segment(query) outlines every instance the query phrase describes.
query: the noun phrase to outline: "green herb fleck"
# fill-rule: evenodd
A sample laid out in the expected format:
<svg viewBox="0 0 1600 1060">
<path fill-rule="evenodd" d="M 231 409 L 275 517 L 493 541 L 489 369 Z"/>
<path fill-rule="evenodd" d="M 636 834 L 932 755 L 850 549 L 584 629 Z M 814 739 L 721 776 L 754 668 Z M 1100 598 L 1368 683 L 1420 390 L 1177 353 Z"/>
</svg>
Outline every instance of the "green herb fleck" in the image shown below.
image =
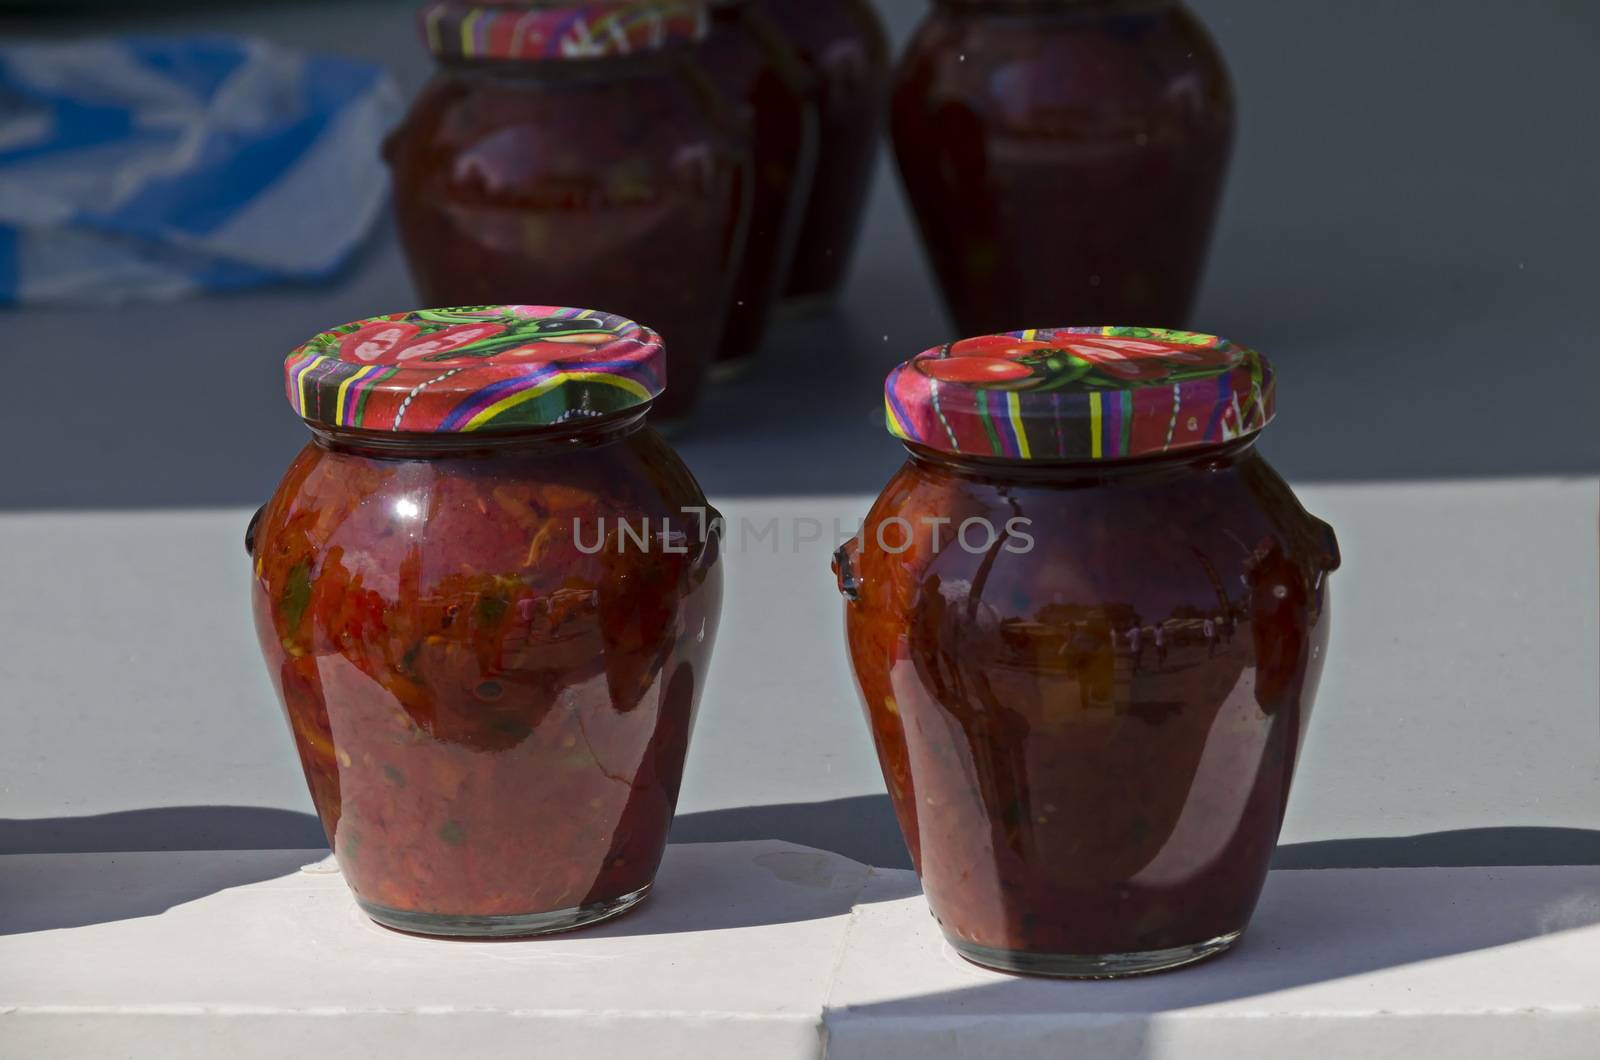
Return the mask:
<svg viewBox="0 0 1600 1060">
<path fill-rule="evenodd" d="M 297 629 L 309 605 L 311 595 L 310 564 L 308 559 L 295 565 L 289 572 L 281 603 L 281 611 L 287 627 L 291 631 Z"/>
<path fill-rule="evenodd" d="M 478 613 L 481 620 L 486 624 L 492 625 L 498 623 L 505 613 L 508 607 L 507 601 L 499 597 L 488 596 L 481 599 L 478 605 Z"/>
<path fill-rule="evenodd" d="M 405 788 L 407 783 L 405 776 L 398 768 L 386 763 L 383 767 L 383 772 L 386 778 L 397 787 L 401 788 Z"/>
<path fill-rule="evenodd" d="M 466 840 L 466 831 L 460 823 L 454 820 L 449 820 L 441 827 L 439 834 L 440 838 L 449 845 L 458 846 Z"/>
</svg>

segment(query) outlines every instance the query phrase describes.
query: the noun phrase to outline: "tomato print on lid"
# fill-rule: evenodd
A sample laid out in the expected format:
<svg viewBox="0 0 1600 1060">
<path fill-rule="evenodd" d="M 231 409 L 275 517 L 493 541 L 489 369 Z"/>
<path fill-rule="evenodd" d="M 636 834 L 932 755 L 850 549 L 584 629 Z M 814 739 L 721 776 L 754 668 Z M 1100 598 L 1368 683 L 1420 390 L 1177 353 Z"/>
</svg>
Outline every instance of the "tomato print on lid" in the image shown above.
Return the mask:
<svg viewBox="0 0 1600 1060">
<path fill-rule="evenodd" d="M 583 60 L 655 51 L 704 39 L 708 29 L 707 0 L 433 0 L 421 6 L 417 16 L 424 43 L 438 57 L 473 60 Z"/>
<path fill-rule="evenodd" d="M 951 453 L 1005 460 L 1117 460 L 1224 443 L 1259 432 L 1274 416 L 1275 387 L 1270 362 L 1254 351 L 1209 334 L 1135 327 L 1029 329 L 966 339 L 927 350 L 892 370 L 885 383 L 886 416 L 889 433 L 910 442 Z"/>
<path fill-rule="evenodd" d="M 619 412 L 648 403 L 665 390 L 665 349 L 657 333 L 626 318 L 594 311 L 558 307 L 513 305 L 421 310 L 366 319 L 323 332 L 290 354 L 285 363 L 286 394 L 299 416 L 324 427 L 407 433 L 442 433 L 511 430 L 552 425 Z"/>
</svg>

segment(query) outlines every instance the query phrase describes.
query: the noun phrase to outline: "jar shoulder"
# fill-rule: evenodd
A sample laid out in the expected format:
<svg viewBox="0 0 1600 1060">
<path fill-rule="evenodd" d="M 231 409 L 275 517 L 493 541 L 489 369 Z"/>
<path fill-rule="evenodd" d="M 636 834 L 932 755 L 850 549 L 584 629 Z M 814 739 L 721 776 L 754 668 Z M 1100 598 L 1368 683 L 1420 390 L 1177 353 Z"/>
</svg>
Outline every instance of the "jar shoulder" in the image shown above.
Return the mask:
<svg viewBox="0 0 1600 1060">
<path fill-rule="evenodd" d="M 623 79 L 545 80 L 536 76 L 493 77 L 437 72 L 419 95 L 384 147 L 402 191 L 419 180 L 487 190 L 521 187 L 538 180 L 586 180 L 609 173 L 636 180 L 681 170 L 690 159 L 695 173 L 738 166 L 747 147 L 730 106 L 686 60 L 651 74 Z"/>
<path fill-rule="evenodd" d="M 1221 52 L 1202 23 L 1182 4 L 1133 4 L 1122 7 L 1031 14 L 934 8 L 915 33 L 896 72 L 896 110 L 916 107 L 930 113 L 943 105 L 959 103 L 1010 121 L 1065 110 L 1087 113 L 1138 111 L 1180 114 L 1231 123 L 1234 109 L 1231 81 Z"/>
<path fill-rule="evenodd" d="M 505 574 L 580 560 L 602 534 L 614 534 L 623 520 L 638 526 L 703 537 L 696 513 L 706 507 L 706 496 L 679 455 L 647 428 L 606 446 L 549 451 L 471 452 L 442 457 L 379 457 L 309 444 L 296 458 L 263 512 L 255 538 L 258 566 L 278 553 L 297 553 L 316 561 L 331 551 L 367 553 L 377 563 L 402 564 L 408 555 L 426 553 L 441 566 Z"/>
<path fill-rule="evenodd" d="M 910 460 L 888 485 L 869 514 L 859 544 L 862 583 L 879 588 L 878 606 L 901 612 L 930 600 L 958 598 L 997 617 L 1032 620 L 1056 607 L 1098 609 L 1129 621 L 1205 612 L 1217 614 L 1242 605 L 1265 570 L 1280 577 L 1286 568 L 1309 593 L 1339 561 L 1331 530 L 1304 510 L 1286 483 L 1254 452 L 1217 469 L 1194 466 L 1182 471 L 1057 485 L 1005 483 L 932 470 Z"/>
</svg>

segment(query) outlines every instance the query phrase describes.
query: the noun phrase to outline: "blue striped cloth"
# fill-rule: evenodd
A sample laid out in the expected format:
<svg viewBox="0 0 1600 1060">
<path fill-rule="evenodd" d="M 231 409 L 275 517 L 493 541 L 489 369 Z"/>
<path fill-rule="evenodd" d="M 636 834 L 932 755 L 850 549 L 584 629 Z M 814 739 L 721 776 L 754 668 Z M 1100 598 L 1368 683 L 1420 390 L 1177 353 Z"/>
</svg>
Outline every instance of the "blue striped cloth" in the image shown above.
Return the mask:
<svg viewBox="0 0 1600 1060">
<path fill-rule="evenodd" d="M 251 38 L 207 37 L 147 37 L 0 45 L 0 304 L 171 297 L 328 276 L 346 262 L 382 211 L 388 184 L 378 147 L 398 112 L 398 91 L 378 67 L 352 61 L 301 54 Z"/>
</svg>

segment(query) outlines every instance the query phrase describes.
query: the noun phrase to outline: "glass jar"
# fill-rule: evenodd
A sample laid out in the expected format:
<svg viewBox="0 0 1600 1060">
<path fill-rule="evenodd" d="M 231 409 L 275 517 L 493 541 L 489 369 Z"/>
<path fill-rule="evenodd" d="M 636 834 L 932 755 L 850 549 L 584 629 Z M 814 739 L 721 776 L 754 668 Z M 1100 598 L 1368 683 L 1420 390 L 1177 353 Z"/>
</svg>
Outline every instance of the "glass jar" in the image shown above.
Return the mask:
<svg viewBox="0 0 1600 1060">
<path fill-rule="evenodd" d="M 763 8 L 782 29 L 816 79 L 821 128 L 818 165 L 786 289 L 789 298 L 803 302 L 829 301 L 844 281 L 856 243 L 876 163 L 889 86 L 889 46 L 885 29 L 870 0 L 760 0 Z"/>
<path fill-rule="evenodd" d="M 898 67 L 892 110 L 892 134 L 902 179 L 950 312 L 960 332 L 975 334 L 1011 329 L 1039 319 L 1143 321 L 1174 327 L 1184 324 L 1195 295 L 1222 190 L 1234 129 L 1234 100 L 1222 57 L 1199 21 L 1175 0 L 937 0 Z"/>
<path fill-rule="evenodd" d="M 690 471 L 644 420 L 661 384 L 662 346 L 654 332 L 617 316 L 550 307 L 510 306 L 421 311 L 358 322 L 321 334 L 286 359 L 287 396 L 314 433 L 248 531 L 257 629 L 316 807 L 342 871 L 362 908 L 377 922 L 405 931 L 450 936 L 523 936 L 567 929 L 619 914 L 646 896 L 663 853 L 720 609 L 718 525 Z"/>
<path fill-rule="evenodd" d="M 613 306 L 636 319 L 648 320 L 672 339 L 671 387 L 656 405 L 657 421 L 680 421 L 691 411 L 722 336 L 751 205 L 751 154 L 733 113 L 695 64 L 693 45 L 706 36 L 705 0 L 618 0 L 492 4 L 439 0 L 421 8 L 420 25 L 439 68 L 384 147 L 393 171 L 395 209 L 404 248 L 419 292 L 433 305 L 527 302 L 530 294 L 566 304 Z"/>
<path fill-rule="evenodd" d="M 1272 369 L 1258 354 L 1210 336 L 1147 329 L 1110 328 L 1015 332 L 940 346 L 895 369 L 886 385 L 889 425 L 911 454 L 871 509 L 862 532 L 836 555 L 851 657 L 890 795 L 929 903 L 953 948 L 974 962 L 1004 970 L 1062 976 L 1116 976 L 1176 966 L 1225 950 L 1245 927 L 1268 871 L 1328 641 L 1328 580 L 1340 557 L 1331 528 L 1308 514 L 1253 446 L 1275 407 Z"/>
<path fill-rule="evenodd" d="M 808 70 L 765 11 L 751 0 L 711 0 L 711 31 L 700 52 L 707 76 L 734 105 L 751 144 L 754 166 L 753 207 L 726 328 L 716 355 L 718 375 L 729 375 L 758 351 L 771 311 L 783 290 L 797 246 L 802 218 L 816 171 L 819 131 L 815 84 Z"/>
</svg>

